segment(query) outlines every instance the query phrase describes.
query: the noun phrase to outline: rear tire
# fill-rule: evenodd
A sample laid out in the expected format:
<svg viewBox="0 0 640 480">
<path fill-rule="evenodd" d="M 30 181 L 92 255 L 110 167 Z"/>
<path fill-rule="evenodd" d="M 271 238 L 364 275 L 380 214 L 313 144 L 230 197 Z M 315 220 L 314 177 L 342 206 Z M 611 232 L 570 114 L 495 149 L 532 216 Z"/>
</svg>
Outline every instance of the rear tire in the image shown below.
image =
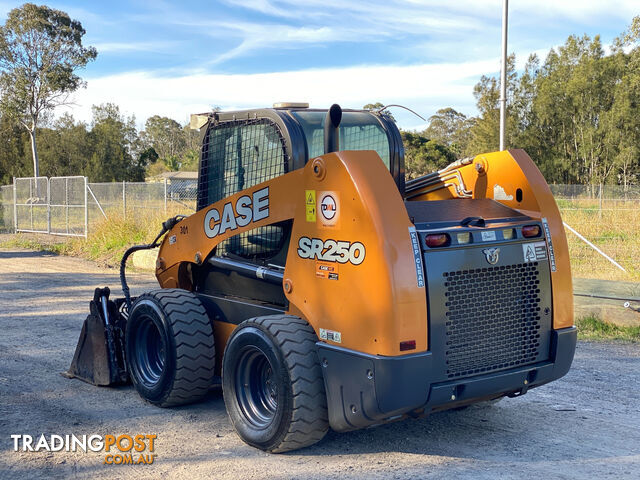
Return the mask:
<svg viewBox="0 0 640 480">
<path fill-rule="evenodd" d="M 125 338 L 127 364 L 133 384 L 142 398 L 158 406 L 167 407 L 191 403 L 199 400 L 206 395 L 213 383 L 215 360 L 215 350 L 213 332 L 211 323 L 200 301 L 193 293 L 178 289 L 163 289 L 150 292 L 138 297 L 132 307 L 127 323 Z"/>
<path fill-rule="evenodd" d="M 307 322 L 297 317 L 286 315 L 274 315 L 246 320 L 236 328 L 227 343 L 223 360 L 223 393 L 228 414 L 234 427 L 241 438 L 250 445 L 269 452 L 278 453 L 302 448 L 320 441 L 328 430 L 328 421 L 326 397 L 322 372 L 319 364 L 316 347 L 317 338 L 313 329 Z"/>
</svg>

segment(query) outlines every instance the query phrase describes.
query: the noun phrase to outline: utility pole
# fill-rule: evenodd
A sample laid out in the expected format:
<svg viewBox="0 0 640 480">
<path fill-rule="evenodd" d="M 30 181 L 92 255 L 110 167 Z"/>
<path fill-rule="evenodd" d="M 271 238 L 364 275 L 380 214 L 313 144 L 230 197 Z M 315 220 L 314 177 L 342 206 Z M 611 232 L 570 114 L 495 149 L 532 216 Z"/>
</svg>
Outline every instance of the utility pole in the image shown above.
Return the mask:
<svg viewBox="0 0 640 480">
<path fill-rule="evenodd" d="M 506 101 L 507 63 L 507 42 L 508 20 L 508 0 L 503 0 L 502 34 L 502 65 L 501 72 L 500 95 L 500 151 L 505 150 L 506 109 Z"/>
</svg>

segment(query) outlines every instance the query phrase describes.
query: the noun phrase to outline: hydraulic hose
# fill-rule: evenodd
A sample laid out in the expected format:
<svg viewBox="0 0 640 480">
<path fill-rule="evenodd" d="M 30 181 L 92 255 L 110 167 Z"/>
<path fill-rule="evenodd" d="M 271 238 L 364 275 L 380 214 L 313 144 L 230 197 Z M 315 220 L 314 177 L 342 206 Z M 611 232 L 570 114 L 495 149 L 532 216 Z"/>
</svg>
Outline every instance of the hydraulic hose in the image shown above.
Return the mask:
<svg viewBox="0 0 640 480">
<path fill-rule="evenodd" d="M 120 267 L 120 280 L 127 307 L 127 311 L 131 309 L 131 303 L 130 291 L 126 279 L 126 263 L 129 256 L 138 251 L 152 249 L 157 247 L 161 244 L 160 240 L 163 235 L 169 231 L 181 220 L 186 217 L 184 215 L 179 215 L 170 218 L 162 223 L 162 228 L 160 232 L 156 237 L 152 243 L 133 246 L 126 250 L 121 260 Z"/>
</svg>

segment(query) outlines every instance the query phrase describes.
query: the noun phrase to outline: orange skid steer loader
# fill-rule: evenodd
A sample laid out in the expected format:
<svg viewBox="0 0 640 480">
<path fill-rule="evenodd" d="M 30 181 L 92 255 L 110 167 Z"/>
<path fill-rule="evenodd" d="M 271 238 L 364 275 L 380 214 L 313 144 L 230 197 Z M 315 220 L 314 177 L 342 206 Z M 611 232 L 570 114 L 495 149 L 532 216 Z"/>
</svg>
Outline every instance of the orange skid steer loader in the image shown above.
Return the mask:
<svg viewBox="0 0 640 480">
<path fill-rule="evenodd" d="M 405 182 L 403 144 L 394 122 L 383 113 L 355 110 L 314 110 L 303 104 L 284 104 L 274 108 L 193 116 L 192 123 L 203 132 L 196 214 L 167 220 L 155 243 L 131 248 L 123 258 L 121 271 L 124 299 L 110 301 L 106 290 L 98 290 L 68 374 L 101 386 L 131 381 L 144 399 L 163 408 L 198 401 L 221 379 L 226 407 L 233 426 L 244 442 L 270 452 L 283 452 L 315 444 L 331 429 L 342 432 L 506 396 L 517 396 L 565 375 L 572 363 L 576 342 L 568 248 L 558 208 L 542 175 L 523 150 L 502 151 L 459 160 L 440 171 Z M 131 299 L 124 273 L 127 257 L 134 251 L 159 245 L 156 274 L 160 288 Z"/>
</svg>

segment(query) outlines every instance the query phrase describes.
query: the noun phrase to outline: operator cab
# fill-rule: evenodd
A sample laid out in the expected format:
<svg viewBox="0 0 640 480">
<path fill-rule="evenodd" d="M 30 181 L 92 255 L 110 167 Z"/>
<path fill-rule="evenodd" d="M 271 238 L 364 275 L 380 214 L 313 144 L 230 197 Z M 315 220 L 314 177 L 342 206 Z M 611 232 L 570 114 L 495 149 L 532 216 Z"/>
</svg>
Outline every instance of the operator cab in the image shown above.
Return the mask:
<svg viewBox="0 0 640 480">
<path fill-rule="evenodd" d="M 206 122 L 203 129 L 202 148 L 198 186 L 198 210 L 237 192 L 302 167 L 310 160 L 324 153 L 324 128 L 328 109 L 308 109 L 301 104 L 276 104 L 276 108 L 213 113 L 194 116 L 199 119 L 205 118 Z M 400 133 L 393 120 L 385 114 L 364 110 L 342 110 L 342 119 L 339 126 L 339 140 L 340 150 L 375 150 L 390 171 L 401 193 L 404 193 L 404 150 Z"/>
<path fill-rule="evenodd" d="M 191 127 L 202 130 L 202 149 L 198 183 L 198 210 L 241 191 L 305 166 L 309 160 L 325 153 L 325 125 L 330 109 L 310 109 L 304 104 L 277 104 L 274 108 L 192 115 Z M 205 265 L 193 268 L 196 289 L 206 308 L 212 309 L 219 318 L 247 318 L 286 310 L 288 303 L 280 282 L 270 283 L 229 270 L 228 262 L 236 262 L 245 267 L 283 271 L 291 237 L 292 220 L 255 228 L 220 242 Z M 343 110 L 335 106 L 342 113 L 337 128 L 333 124 L 332 137 L 338 140 L 340 150 L 375 150 L 389 170 L 400 192 L 404 192 L 404 151 L 399 130 L 389 115 L 363 110 Z M 247 298 L 237 298 L 238 292 L 244 292 Z M 237 308 L 243 309 L 243 315 L 238 315 Z"/>
</svg>

